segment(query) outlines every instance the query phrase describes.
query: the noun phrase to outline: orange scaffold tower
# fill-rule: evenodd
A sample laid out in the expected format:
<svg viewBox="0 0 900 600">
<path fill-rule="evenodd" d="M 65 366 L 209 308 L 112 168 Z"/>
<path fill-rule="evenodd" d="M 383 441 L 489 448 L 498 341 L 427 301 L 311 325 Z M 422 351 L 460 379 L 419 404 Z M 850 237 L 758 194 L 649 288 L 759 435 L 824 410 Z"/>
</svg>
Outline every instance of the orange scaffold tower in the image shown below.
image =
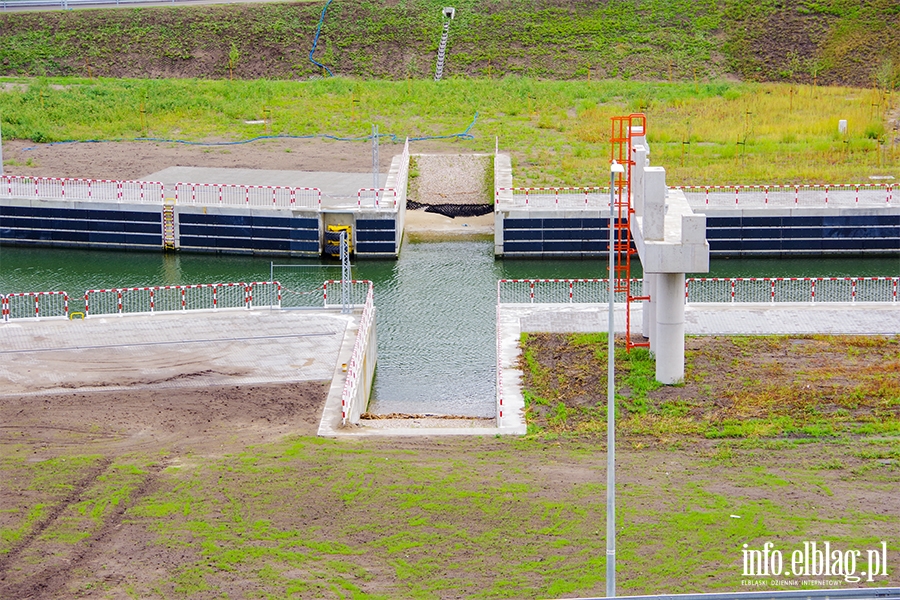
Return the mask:
<svg viewBox="0 0 900 600">
<path fill-rule="evenodd" d="M 632 205 L 632 174 L 635 163 L 633 157 L 633 138 L 646 136 L 646 117 L 642 112 L 625 116 L 612 117 L 611 150 L 611 160 L 623 165 L 625 169 L 625 177 L 617 180 L 615 194 L 615 233 L 614 237 L 615 273 L 609 274 L 616 279 L 614 287 L 616 294 L 625 294 L 626 301 L 626 348 L 629 352 L 634 347 L 649 347 L 649 342 L 635 342 L 632 338 L 631 303 L 637 301 L 649 300 L 649 296 L 641 296 L 633 295 L 634 281 L 631 275 L 631 258 L 638 253 L 632 241 L 630 224 L 635 211 Z"/>
</svg>

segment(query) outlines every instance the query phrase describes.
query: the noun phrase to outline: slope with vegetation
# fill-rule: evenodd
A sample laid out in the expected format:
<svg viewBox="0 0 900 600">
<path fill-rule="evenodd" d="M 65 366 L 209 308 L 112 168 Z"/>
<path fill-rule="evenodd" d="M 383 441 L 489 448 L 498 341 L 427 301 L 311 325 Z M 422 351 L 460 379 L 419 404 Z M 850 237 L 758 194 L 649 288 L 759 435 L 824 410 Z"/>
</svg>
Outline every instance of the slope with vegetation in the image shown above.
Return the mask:
<svg viewBox="0 0 900 600">
<path fill-rule="evenodd" d="M 669 0 L 609 0 L 602 2 L 559 0 L 458 0 L 445 72 L 448 77 L 499 77 L 510 75 L 557 79 L 622 78 L 689 80 L 733 75 L 744 79 L 894 86 L 900 81 L 900 38 L 892 33 L 900 29 L 900 6 L 893 0 Z M 0 75 L 70 75 L 127 77 L 304 78 L 322 73 L 308 58 L 324 3 L 304 2 L 13 13 L 0 14 Z M 338 0 L 327 8 L 315 57 L 335 73 L 349 77 L 397 79 L 431 77 L 440 32 L 442 0 L 400 0 L 393 2 Z"/>
</svg>

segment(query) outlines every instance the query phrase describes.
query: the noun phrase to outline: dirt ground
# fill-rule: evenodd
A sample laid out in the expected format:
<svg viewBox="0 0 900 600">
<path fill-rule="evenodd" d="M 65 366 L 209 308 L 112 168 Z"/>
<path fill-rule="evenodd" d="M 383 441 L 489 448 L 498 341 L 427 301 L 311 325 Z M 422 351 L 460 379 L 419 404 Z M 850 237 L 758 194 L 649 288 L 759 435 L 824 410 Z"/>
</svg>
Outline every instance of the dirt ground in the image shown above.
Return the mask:
<svg viewBox="0 0 900 600">
<path fill-rule="evenodd" d="M 222 146 L 199 146 L 171 143 L 147 142 L 115 142 L 39 144 L 26 140 L 3 140 L 4 173 L 14 175 L 116 179 L 136 179 L 172 166 L 282 170 L 348 172 L 368 173 L 372 167 L 372 147 L 367 142 L 342 142 L 318 139 L 285 139 L 263 140 L 243 144 Z M 429 141 L 410 142 L 411 153 L 461 153 L 453 142 Z M 402 153 L 402 144 L 381 143 L 379 150 L 381 170 L 389 169 L 393 156 Z"/>
</svg>

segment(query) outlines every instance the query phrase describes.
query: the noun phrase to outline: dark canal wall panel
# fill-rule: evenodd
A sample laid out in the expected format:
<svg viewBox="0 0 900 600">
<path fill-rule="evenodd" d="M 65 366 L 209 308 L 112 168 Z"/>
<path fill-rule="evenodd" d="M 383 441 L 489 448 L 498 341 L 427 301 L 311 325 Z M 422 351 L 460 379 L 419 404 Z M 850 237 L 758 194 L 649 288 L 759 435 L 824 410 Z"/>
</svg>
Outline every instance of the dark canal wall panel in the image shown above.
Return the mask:
<svg viewBox="0 0 900 600">
<path fill-rule="evenodd" d="M 900 255 L 900 207 L 879 208 L 779 209 L 752 209 L 707 211 L 707 236 L 712 257 L 867 255 Z M 498 256 L 530 258 L 588 258 L 606 255 L 608 243 L 608 213 L 588 210 L 510 210 L 495 212 L 495 252 Z"/>
<path fill-rule="evenodd" d="M 54 202 L 4 199 L 0 205 L 0 243 L 11 245 L 27 245 L 69 247 L 90 247 L 114 249 L 157 250 L 162 248 L 162 214 L 159 206 L 67 202 L 59 201 Z"/>
</svg>

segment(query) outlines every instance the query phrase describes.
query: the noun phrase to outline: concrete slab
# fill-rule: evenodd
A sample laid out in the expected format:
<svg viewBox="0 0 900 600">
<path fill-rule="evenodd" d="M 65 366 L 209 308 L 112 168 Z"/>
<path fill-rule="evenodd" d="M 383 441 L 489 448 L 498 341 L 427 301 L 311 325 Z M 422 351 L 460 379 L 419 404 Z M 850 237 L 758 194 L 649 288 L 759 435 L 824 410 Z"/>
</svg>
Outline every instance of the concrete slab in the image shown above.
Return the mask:
<svg viewBox="0 0 900 600">
<path fill-rule="evenodd" d="M 690 303 L 685 306 L 685 334 L 690 335 L 773 335 L 780 334 L 889 335 L 900 334 L 900 303 Z M 607 331 L 608 304 L 503 304 L 500 315 L 519 319 L 522 332 L 585 333 Z M 614 316 L 616 332 L 625 333 L 625 306 L 617 303 Z M 632 324 L 640 324 L 642 313 L 641 302 L 632 305 Z"/>
<path fill-rule="evenodd" d="M 355 205 L 358 189 L 374 187 L 372 173 L 310 172 L 302 171 L 188 167 L 176 166 L 161 170 L 141 178 L 144 181 L 155 181 L 170 185 L 177 183 L 216 183 L 242 185 L 262 185 L 300 187 L 315 187 L 321 189 L 323 194 L 323 204 L 330 207 L 341 205 Z M 387 173 L 380 173 L 378 187 L 383 187 L 387 179 Z"/>
<path fill-rule="evenodd" d="M 342 315 L 337 311 L 235 310 L 228 310 L 90 317 L 85 320 L 44 319 L 40 320 L 18 319 L 0 325 L 0 345 L 6 358 L 0 365 L 0 396 L 8 395 L 146 388 L 195 387 L 210 385 L 233 385 L 332 380 L 346 330 L 358 319 L 355 315 Z"/>
</svg>

